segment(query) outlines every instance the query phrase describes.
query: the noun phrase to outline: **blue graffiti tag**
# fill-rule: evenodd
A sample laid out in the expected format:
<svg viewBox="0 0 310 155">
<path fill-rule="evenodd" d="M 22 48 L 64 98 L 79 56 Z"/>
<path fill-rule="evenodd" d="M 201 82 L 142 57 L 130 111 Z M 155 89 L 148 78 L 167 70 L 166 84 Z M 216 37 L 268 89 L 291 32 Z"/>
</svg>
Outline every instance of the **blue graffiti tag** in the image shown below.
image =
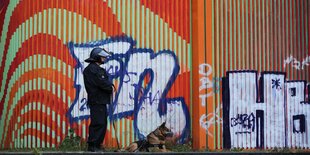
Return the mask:
<svg viewBox="0 0 310 155">
<path fill-rule="evenodd" d="M 134 116 L 134 122 L 135 133 L 140 139 L 144 138 L 148 133 L 159 125 L 160 121 L 153 122 L 145 121 L 146 117 L 158 120 L 170 121 L 177 120 L 179 124 L 170 122 L 171 126 L 180 137 L 181 143 L 188 139 L 190 125 L 189 112 L 183 97 L 173 98 L 166 98 L 167 94 L 178 75 L 180 69 L 177 58 L 173 51 L 166 50 L 155 52 L 151 49 L 145 49 L 135 48 L 135 42 L 131 37 L 121 36 L 100 41 L 82 44 L 77 44 L 69 43 L 70 52 L 77 62 L 77 66 L 75 66 L 75 80 L 76 96 L 72 104 L 69 109 L 68 114 L 70 121 L 76 121 L 89 118 L 89 110 L 87 106 L 87 94 L 83 82 L 82 70 L 88 65 L 83 62 L 89 55 L 92 48 L 97 47 L 103 47 L 114 53 L 106 62 L 103 67 L 106 69 L 110 76 L 110 81 L 118 81 L 117 89 L 113 101 L 109 107 L 109 117 L 110 121 L 123 118 L 130 116 Z M 174 115 L 177 111 L 180 115 Z M 162 65 L 165 65 L 164 70 Z"/>
</svg>

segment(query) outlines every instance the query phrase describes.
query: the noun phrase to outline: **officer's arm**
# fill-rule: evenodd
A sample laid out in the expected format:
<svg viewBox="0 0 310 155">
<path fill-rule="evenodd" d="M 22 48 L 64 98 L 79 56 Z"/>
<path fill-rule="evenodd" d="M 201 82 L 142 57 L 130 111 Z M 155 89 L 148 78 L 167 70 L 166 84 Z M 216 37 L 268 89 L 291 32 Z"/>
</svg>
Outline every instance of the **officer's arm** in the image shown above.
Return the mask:
<svg viewBox="0 0 310 155">
<path fill-rule="evenodd" d="M 112 84 L 113 85 L 108 79 L 109 78 L 102 77 L 102 75 L 98 73 L 96 73 L 96 78 L 93 80 L 95 80 L 95 84 L 99 86 L 99 88 L 110 94 L 113 92 Z"/>
</svg>

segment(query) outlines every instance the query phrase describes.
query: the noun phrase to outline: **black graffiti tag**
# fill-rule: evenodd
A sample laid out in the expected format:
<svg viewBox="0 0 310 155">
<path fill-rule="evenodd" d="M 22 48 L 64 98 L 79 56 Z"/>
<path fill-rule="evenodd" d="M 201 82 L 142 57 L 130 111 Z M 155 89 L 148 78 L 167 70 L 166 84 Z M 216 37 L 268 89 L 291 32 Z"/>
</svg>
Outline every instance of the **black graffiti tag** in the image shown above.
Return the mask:
<svg viewBox="0 0 310 155">
<path fill-rule="evenodd" d="M 249 114 L 251 115 L 245 114 L 237 114 L 237 116 L 232 118 L 231 119 L 231 127 L 238 126 L 236 125 L 241 125 L 241 127 L 247 129 L 247 130 L 251 130 L 253 132 L 255 128 L 255 117 L 253 113 Z"/>
</svg>

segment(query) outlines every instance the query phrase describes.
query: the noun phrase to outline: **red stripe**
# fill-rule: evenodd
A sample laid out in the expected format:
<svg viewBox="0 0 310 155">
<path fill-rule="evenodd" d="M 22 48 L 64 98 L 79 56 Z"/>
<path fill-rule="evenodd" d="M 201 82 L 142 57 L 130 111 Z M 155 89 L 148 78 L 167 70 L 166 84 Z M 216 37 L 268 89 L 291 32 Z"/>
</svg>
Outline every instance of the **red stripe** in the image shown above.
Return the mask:
<svg viewBox="0 0 310 155">
<path fill-rule="evenodd" d="M 14 141 L 11 136 L 14 130 L 15 134 L 14 132 L 14 137 L 16 137 L 22 139 L 26 134 L 25 133 L 31 133 L 26 135 L 33 135 L 37 138 L 44 139 L 41 135 L 47 136 L 47 130 L 44 131 L 46 132 L 42 132 L 42 126 L 48 127 L 51 129 L 53 128 L 49 125 L 51 124 L 42 124 L 41 119 L 42 118 L 36 117 L 31 117 L 33 118 L 26 121 L 28 122 L 21 122 L 23 121 L 18 122 L 18 117 L 23 118 L 27 117 L 33 113 L 41 113 L 42 117 L 44 118 L 48 117 L 52 117 L 52 115 L 47 115 L 46 111 L 44 114 L 42 111 L 36 110 L 33 110 L 29 111 L 25 112 L 27 113 L 22 114 L 18 112 L 13 118 L 15 119 L 11 120 L 9 127 L 9 129 L 11 128 L 12 130 L 8 130 L 7 134 L 7 138 L 4 144 L 5 144 L 8 148 L 10 143 L 14 142 Z M 21 137 L 18 137 L 17 132 L 23 125 L 28 123 L 30 122 L 40 122 L 41 126 L 41 129 L 39 130 L 32 128 L 30 128 L 31 129 L 30 132 L 29 131 L 29 128 L 25 130 L 24 129 L 24 133 L 19 136 Z M 59 120 L 61 121 L 61 125 L 56 128 L 55 130 L 50 130 L 53 131 L 54 131 L 56 135 L 61 137 L 61 142 L 65 134 L 62 133 L 62 123 L 63 120 Z M 56 112 L 56 116 L 57 114 L 64 115 L 61 113 Z M 17 127 L 17 130 L 14 129 L 16 123 Z M 59 131 L 61 131 L 59 134 L 56 134 Z M 57 123 L 57 121 L 52 121 L 55 123 Z M 52 134 L 50 134 L 51 137 L 52 139 Z M 20 107 L 21 109 L 25 107 Z M 35 127 L 38 128 L 38 126 Z"/>
<path fill-rule="evenodd" d="M 0 36 L 2 36 L 2 32 L 4 23 L 5 15 L 8 7 L 9 1 L 7 0 L 3 0 L 2 4 L 1 2 L 0 5 Z"/>
<path fill-rule="evenodd" d="M 21 47 L 16 54 L 16 57 L 12 60 L 14 61 L 10 64 L 10 68 L 7 75 L 8 78 L 5 83 L 4 96 L 7 94 L 8 83 L 10 79 L 9 77 L 11 77 L 16 69 L 20 63 L 30 56 L 34 55 L 33 54 L 32 51 L 36 51 L 38 55 L 39 54 L 46 54 L 46 49 L 50 49 L 46 47 L 50 44 L 40 44 L 35 47 L 31 46 L 33 43 L 39 40 L 44 41 L 48 43 L 54 42 L 58 42 L 58 45 L 56 50 L 54 51 L 61 51 L 66 53 L 70 53 L 69 52 L 68 48 L 64 45 L 63 45 L 61 40 L 54 36 L 43 34 L 40 34 L 33 36 L 24 42 Z M 57 52 L 50 52 L 49 55 L 53 57 L 56 57 L 64 62 L 66 62 L 67 65 L 71 65 L 73 68 L 75 65 L 73 58 L 73 57 L 70 56 L 68 57 L 70 61 L 66 60 L 67 59 L 63 57 L 59 58 L 57 56 Z M 3 97 L 0 103 L 0 109 L 2 109 L 0 112 L 0 117 L 2 114 L 3 107 L 4 105 L 5 97 Z M 65 51 L 61 50 L 65 49 Z M 40 61 L 44 61 L 46 60 L 42 60 Z"/>
<path fill-rule="evenodd" d="M 54 4 L 59 3 L 62 1 L 60 0 L 46 1 L 45 3 L 39 2 L 39 0 L 24 0 L 19 3 L 13 11 L 9 25 L 9 29 L 8 29 L 6 41 L 3 53 L 3 57 L 2 60 L 6 60 L 8 50 L 9 42 L 10 39 L 14 32 L 20 24 L 24 22 L 32 16 L 37 13 L 47 9 L 50 8 L 54 8 Z M 119 35 L 116 31 L 111 31 L 107 29 L 108 28 L 103 25 L 110 25 L 117 29 L 121 29 L 120 23 L 117 22 L 116 18 L 112 13 L 111 9 L 107 6 L 106 2 L 104 2 L 100 0 L 94 0 L 99 9 L 94 11 L 99 12 L 99 14 L 103 14 L 106 9 L 108 11 L 106 15 L 108 17 L 114 19 L 108 23 L 98 22 L 93 24 L 95 24 L 110 36 Z M 91 21 L 95 21 L 94 17 L 89 16 L 89 14 L 85 15 L 85 12 L 83 12 L 79 9 L 75 7 L 76 8 L 69 7 L 69 5 L 67 6 L 60 6 L 64 8 L 58 8 L 61 9 L 65 9 L 69 11 L 75 12 L 78 14 L 80 14 L 87 19 Z M 68 3 L 72 5 L 80 5 L 78 4 L 83 2 L 79 1 L 73 0 L 68 0 Z M 1 75 L 1 79 L 2 81 L 5 62 L 6 61 L 2 61 L 2 64 L 0 70 Z M 31 6 L 35 6 L 38 4 L 42 4 L 42 7 L 38 7 L 28 10 L 27 9 L 29 5 Z"/>
<path fill-rule="evenodd" d="M 184 26 L 188 25 L 188 23 L 186 23 L 186 20 L 181 20 L 181 23 L 180 20 L 182 18 L 189 18 L 189 14 L 188 10 L 182 10 L 184 9 L 183 5 L 179 4 L 182 2 L 179 0 L 173 0 L 173 2 L 165 0 L 161 1 L 157 0 L 140 0 L 141 4 L 148 8 L 153 12 L 156 14 L 166 22 L 169 26 L 171 28 L 179 35 L 184 39 L 185 39 L 188 44 L 189 42 L 189 35 L 182 33 L 182 30 Z M 169 9 L 165 9 L 159 8 L 161 9 L 156 9 L 157 4 L 158 5 L 162 5 L 160 4 L 163 3 L 163 5 L 171 6 L 171 8 Z M 189 27 L 186 27 L 186 29 L 189 29 Z M 154 4 L 151 3 L 153 2 Z M 173 20 L 168 20 L 171 19 Z"/>
<path fill-rule="evenodd" d="M 62 104 L 67 104 L 63 102 L 62 101 L 62 100 L 57 97 L 58 96 L 53 94 L 49 91 L 45 90 L 32 90 L 34 91 L 29 91 L 24 94 L 17 103 L 17 106 L 13 108 L 13 110 L 14 114 L 18 114 L 20 109 L 24 108 L 28 103 L 35 102 L 41 102 L 41 105 L 44 104 L 40 99 L 38 98 L 33 98 L 33 96 L 37 94 L 45 93 L 48 94 L 44 97 L 47 102 L 45 104 L 48 107 L 50 107 L 52 113 L 53 110 L 54 112 L 55 110 L 56 114 L 65 115 L 67 109 L 52 108 L 55 103 Z M 10 117 L 12 118 L 6 118 L 5 120 L 9 119 L 9 123 L 4 125 L 4 128 L 2 128 L 5 130 L 5 128 L 8 124 L 8 129 L 12 129 L 15 122 L 14 123 L 14 119 L 10 119 L 15 117 Z M 3 131 L 8 133 L 5 140 L 3 136 L 5 135 L 0 135 L 3 137 L 2 142 L 5 142 L 6 145 L 7 143 L 11 136 L 10 137 L 11 130 Z M 51 120 L 52 115 L 51 113 L 50 116 L 46 118 L 48 118 Z M 45 124 L 50 125 L 52 122 L 48 123 Z M 31 118 L 27 120 L 29 123 Z M 17 118 L 16 116 L 15 120 Z"/>
</svg>

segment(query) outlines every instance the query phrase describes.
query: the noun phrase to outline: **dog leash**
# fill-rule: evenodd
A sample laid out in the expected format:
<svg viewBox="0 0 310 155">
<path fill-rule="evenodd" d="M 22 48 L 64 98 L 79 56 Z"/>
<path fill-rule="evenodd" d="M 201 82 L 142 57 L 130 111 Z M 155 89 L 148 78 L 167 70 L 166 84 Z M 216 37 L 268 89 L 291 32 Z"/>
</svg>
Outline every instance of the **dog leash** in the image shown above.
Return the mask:
<svg viewBox="0 0 310 155">
<path fill-rule="evenodd" d="M 114 129 L 115 133 L 116 140 L 118 149 L 120 149 L 120 145 L 118 140 L 117 131 L 115 125 L 115 121 L 114 120 L 116 119 L 112 119 L 112 125 Z M 111 100 L 113 103 L 113 92 L 111 96 Z M 116 93 L 116 91 L 117 91 L 114 85 L 112 85 Z M 113 117 L 113 114 L 112 115 Z"/>
</svg>

